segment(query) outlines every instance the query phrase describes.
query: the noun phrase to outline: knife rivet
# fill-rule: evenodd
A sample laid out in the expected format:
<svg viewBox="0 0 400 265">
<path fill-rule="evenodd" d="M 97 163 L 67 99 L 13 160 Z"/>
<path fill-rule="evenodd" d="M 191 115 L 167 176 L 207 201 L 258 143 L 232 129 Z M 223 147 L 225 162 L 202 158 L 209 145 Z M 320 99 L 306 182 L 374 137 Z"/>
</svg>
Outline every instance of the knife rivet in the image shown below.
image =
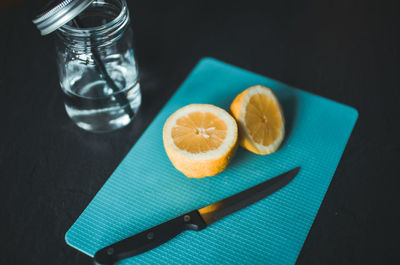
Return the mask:
<svg viewBox="0 0 400 265">
<path fill-rule="evenodd" d="M 147 239 L 151 240 L 152 239 L 154 238 L 154 233 L 153 232 L 149 232 L 147 235 Z"/>
<path fill-rule="evenodd" d="M 114 253 L 114 249 L 111 247 L 107 249 L 107 253 L 108 255 L 112 255 Z"/>
<path fill-rule="evenodd" d="M 191 217 L 189 215 L 185 215 L 184 217 L 184 221 L 187 222 L 191 220 Z"/>
</svg>

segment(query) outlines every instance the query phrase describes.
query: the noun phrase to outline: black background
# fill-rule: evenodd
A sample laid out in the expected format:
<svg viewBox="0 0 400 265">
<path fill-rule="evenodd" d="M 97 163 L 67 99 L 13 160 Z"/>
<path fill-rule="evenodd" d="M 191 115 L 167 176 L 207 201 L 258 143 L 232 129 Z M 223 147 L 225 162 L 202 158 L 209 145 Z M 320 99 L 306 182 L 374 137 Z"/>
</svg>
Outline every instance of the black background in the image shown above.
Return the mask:
<svg viewBox="0 0 400 265">
<path fill-rule="evenodd" d="M 143 101 L 139 114 L 131 125 L 121 130 L 106 134 L 94 134 L 80 130 L 70 121 L 66 114 L 55 68 L 55 56 L 52 36 L 41 37 L 30 20 L 45 0 L 28 2 L 0 12 L 0 201 L 1 205 L 0 248 L 0 264 L 91 264 L 90 258 L 65 245 L 64 235 L 155 116 L 198 61 L 205 56 L 211 56 L 303 89 L 352 106 L 359 110 L 360 116 L 323 203 L 296 264 L 396 264 L 399 258 L 399 173 L 400 143 L 398 130 L 400 77 L 399 1 L 357 0 L 268 0 L 256 2 L 248 1 L 127 1 L 133 17 L 137 61 L 139 62 Z"/>
</svg>

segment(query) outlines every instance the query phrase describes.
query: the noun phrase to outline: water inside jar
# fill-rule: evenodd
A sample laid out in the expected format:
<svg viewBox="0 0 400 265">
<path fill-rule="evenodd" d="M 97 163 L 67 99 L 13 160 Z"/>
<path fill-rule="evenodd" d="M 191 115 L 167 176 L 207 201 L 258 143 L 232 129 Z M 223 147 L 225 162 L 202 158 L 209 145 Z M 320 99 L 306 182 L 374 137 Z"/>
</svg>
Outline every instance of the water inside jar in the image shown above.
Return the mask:
<svg viewBox="0 0 400 265">
<path fill-rule="evenodd" d="M 80 43 L 76 49 L 70 47 L 65 50 L 68 54 L 59 54 L 60 83 L 65 95 L 65 105 L 67 113 L 78 126 L 90 131 L 101 132 L 112 130 L 128 124 L 138 109 L 141 103 L 140 85 L 138 81 L 138 73 L 131 45 L 130 32 L 108 43 L 100 49 L 91 43 L 93 36 L 89 34 L 87 41 Z M 96 1 L 90 6 L 78 17 L 80 29 L 91 31 L 95 27 L 103 26 L 117 17 L 121 11 L 115 3 L 120 1 L 114 0 L 107 1 Z M 68 26 L 77 28 L 77 21 L 71 21 Z"/>
</svg>

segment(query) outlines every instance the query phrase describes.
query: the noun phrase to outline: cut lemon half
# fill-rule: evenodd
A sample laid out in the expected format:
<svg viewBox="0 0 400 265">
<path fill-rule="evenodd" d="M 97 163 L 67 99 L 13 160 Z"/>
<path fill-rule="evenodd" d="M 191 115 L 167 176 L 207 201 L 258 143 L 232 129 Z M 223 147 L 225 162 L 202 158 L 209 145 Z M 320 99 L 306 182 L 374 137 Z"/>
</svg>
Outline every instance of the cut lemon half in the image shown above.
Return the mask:
<svg viewBox="0 0 400 265">
<path fill-rule="evenodd" d="M 238 129 L 236 122 L 231 115 L 224 110 L 215 106 L 206 104 L 190 104 L 178 110 L 169 117 L 165 123 L 163 130 L 163 140 L 165 149 L 168 156 L 174 166 L 185 175 L 192 178 L 199 178 L 216 175 L 225 169 L 229 163 L 237 147 Z"/>
<path fill-rule="evenodd" d="M 269 88 L 259 85 L 248 88 L 237 96 L 232 103 L 230 109 L 232 114 L 237 121 L 239 128 L 239 144 L 248 150 L 257 154 L 269 154 L 277 150 L 284 137 L 285 129 L 283 112 L 277 98 Z"/>
</svg>

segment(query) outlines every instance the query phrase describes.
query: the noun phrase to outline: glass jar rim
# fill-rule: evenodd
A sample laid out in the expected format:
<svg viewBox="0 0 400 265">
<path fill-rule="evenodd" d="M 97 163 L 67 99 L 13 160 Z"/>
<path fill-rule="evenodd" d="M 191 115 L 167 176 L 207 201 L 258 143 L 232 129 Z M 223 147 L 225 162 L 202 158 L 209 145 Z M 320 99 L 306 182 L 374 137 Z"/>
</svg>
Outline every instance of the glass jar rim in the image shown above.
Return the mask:
<svg viewBox="0 0 400 265">
<path fill-rule="evenodd" d="M 121 5 L 120 10 L 118 15 L 108 22 L 102 25 L 98 26 L 83 28 L 79 28 L 71 26 L 66 24 L 59 28 L 58 31 L 64 34 L 80 37 L 84 37 L 91 33 L 96 33 L 103 34 L 110 31 L 117 30 L 122 27 L 123 29 L 123 25 L 126 24 L 129 19 L 129 13 L 127 5 L 125 0 L 113 0 L 118 1 Z M 94 1 L 91 5 L 97 2 L 98 1 Z"/>
</svg>

